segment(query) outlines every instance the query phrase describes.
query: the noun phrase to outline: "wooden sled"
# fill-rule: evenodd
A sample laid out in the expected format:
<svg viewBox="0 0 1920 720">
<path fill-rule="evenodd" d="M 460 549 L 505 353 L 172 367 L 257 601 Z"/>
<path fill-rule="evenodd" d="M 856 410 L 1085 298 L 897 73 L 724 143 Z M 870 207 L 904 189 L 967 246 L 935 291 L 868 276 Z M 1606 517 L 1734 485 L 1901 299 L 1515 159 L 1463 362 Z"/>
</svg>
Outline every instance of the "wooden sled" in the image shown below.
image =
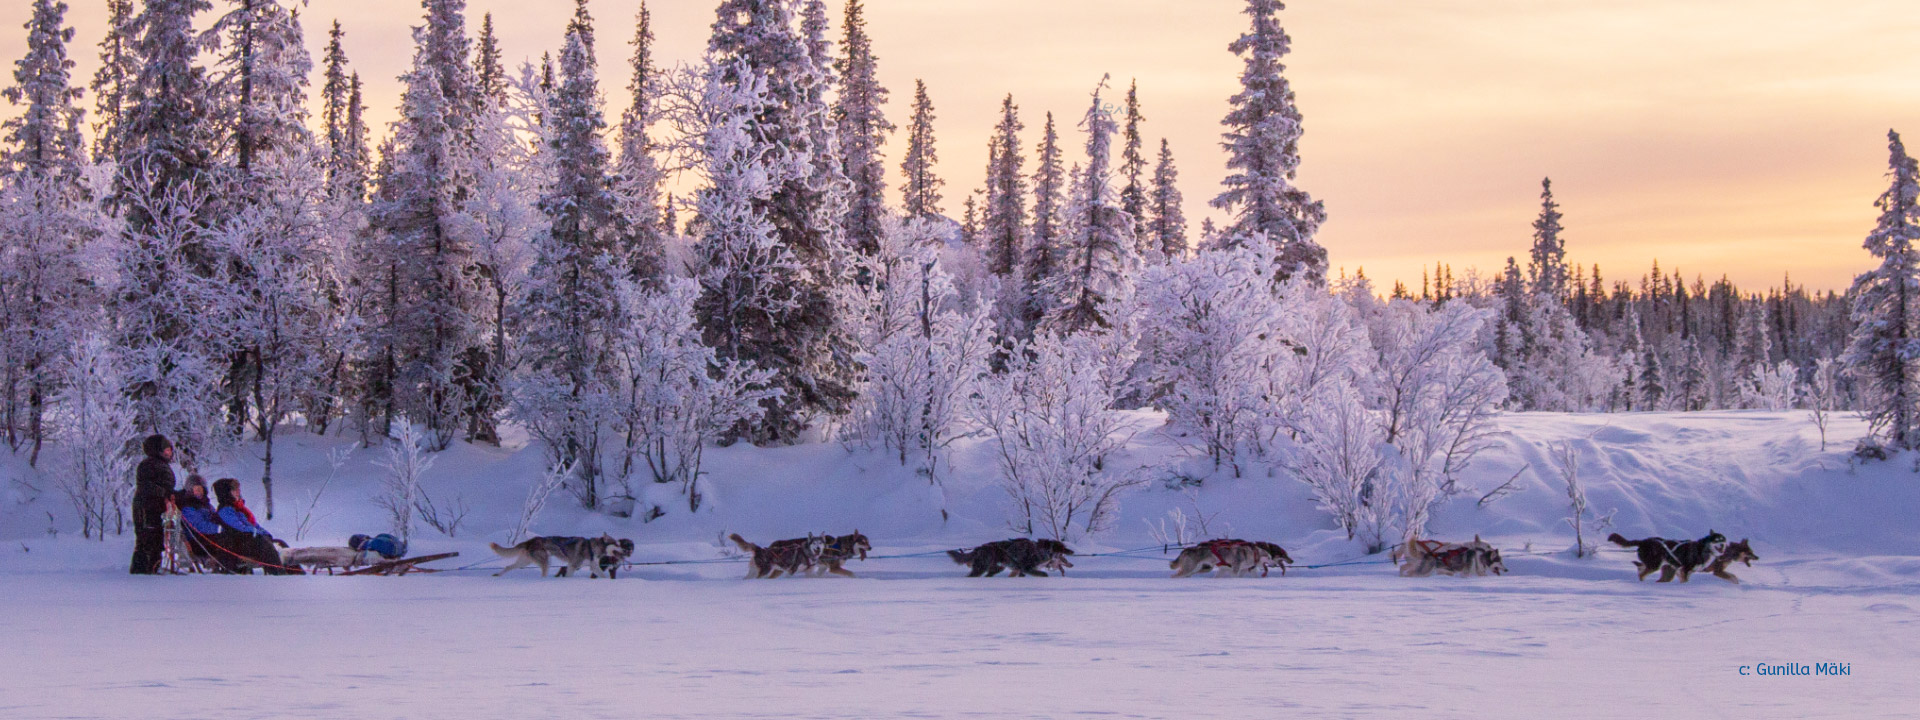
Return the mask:
<svg viewBox="0 0 1920 720">
<path fill-rule="evenodd" d="M 422 564 L 459 556 L 457 552 L 444 553 L 386 561 L 341 573 L 342 576 L 363 575 L 399 576 L 414 572 L 425 573 L 440 572 L 438 569 L 417 567 Z"/>
</svg>

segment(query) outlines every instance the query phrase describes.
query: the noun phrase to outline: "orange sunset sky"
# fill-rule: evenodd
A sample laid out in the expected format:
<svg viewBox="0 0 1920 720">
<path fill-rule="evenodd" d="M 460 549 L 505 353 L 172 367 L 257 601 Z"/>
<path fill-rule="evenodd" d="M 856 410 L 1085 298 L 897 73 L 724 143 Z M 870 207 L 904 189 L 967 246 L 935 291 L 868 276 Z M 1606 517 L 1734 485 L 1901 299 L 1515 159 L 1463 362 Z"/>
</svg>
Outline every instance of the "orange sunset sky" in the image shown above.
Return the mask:
<svg viewBox="0 0 1920 720">
<path fill-rule="evenodd" d="M 1842 290 L 1871 261 L 1859 245 L 1877 216 L 1870 203 L 1886 186 L 1886 130 L 1920 131 L 1920 9 L 1910 0 L 1311 0 L 1291 2 L 1281 19 L 1294 41 L 1287 65 L 1306 124 L 1299 184 L 1327 203 L 1330 218 L 1319 236 L 1336 268 L 1364 268 L 1384 289 L 1395 278 L 1417 285 L 1423 266 L 1439 260 L 1492 273 L 1511 255 L 1525 256 L 1542 176 L 1553 177 L 1573 261 L 1600 264 L 1608 280 L 1639 277 L 1656 257 L 1664 269 L 1728 276 L 1752 290 L 1778 283 L 1783 272 L 1814 288 Z M 866 12 L 895 124 L 905 125 L 914 79 L 925 79 L 936 108 L 939 157 L 949 215 L 983 178 L 987 138 L 1006 92 L 1021 106 L 1029 150 L 1038 142 L 1044 112 L 1054 111 L 1073 159 L 1082 140 L 1073 128 L 1102 74 L 1139 82 L 1149 144 L 1170 138 L 1195 230 L 1225 173 L 1218 126 L 1242 63 L 1225 48 L 1246 26 L 1241 0 L 868 0 Z M 393 117 L 420 7 L 410 0 L 311 0 L 303 16 L 316 59 L 334 18 L 345 23 L 348 55 L 365 80 L 377 136 Z M 571 0 L 469 0 L 470 29 L 493 12 L 511 64 L 558 47 Z M 609 117 L 626 103 L 627 61 L 638 0 L 593 0 Z M 715 0 L 652 0 L 662 63 L 695 62 L 705 46 Z M 104 0 L 69 0 L 77 84 L 90 80 L 104 26 Z M 28 1 L 0 1 L 0 57 L 10 66 L 24 51 Z M 905 138 L 898 132 L 888 144 L 891 192 Z"/>
</svg>

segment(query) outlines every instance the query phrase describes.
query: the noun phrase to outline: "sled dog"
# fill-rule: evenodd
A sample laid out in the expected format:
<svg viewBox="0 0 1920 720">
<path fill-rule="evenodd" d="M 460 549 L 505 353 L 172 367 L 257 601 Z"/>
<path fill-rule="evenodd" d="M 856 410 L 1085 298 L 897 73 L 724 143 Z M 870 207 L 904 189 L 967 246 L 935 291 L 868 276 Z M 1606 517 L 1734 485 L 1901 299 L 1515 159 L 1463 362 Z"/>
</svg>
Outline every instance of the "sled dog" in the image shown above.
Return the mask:
<svg viewBox="0 0 1920 720">
<path fill-rule="evenodd" d="M 1736 584 L 1741 584 L 1739 578 L 1727 570 L 1734 562 L 1739 562 L 1751 567 L 1752 562 L 1760 559 L 1751 549 L 1748 539 L 1744 539 L 1740 541 L 1727 544 L 1725 549 L 1706 569 L 1715 576 Z"/>
<path fill-rule="evenodd" d="M 1291 556 L 1280 546 L 1271 542 L 1253 541 L 1254 545 L 1264 551 L 1264 556 L 1260 567 L 1263 578 L 1267 575 L 1271 567 L 1278 567 L 1284 577 L 1288 565 L 1295 563 Z"/>
<path fill-rule="evenodd" d="M 1726 549 L 1727 538 L 1711 529 L 1707 535 L 1697 540 L 1682 541 L 1653 537 L 1637 540 L 1629 540 L 1617 533 L 1610 534 L 1607 540 L 1623 547 L 1635 548 L 1637 552 L 1638 579 L 1643 581 L 1650 573 L 1661 571 L 1659 582 L 1670 582 L 1677 572 L 1681 582 L 1686 582 L 1691 574 L 1710 563 Z"/>
<path fill-rule="evenodd" d="M 531 564 L 539 565 L 543 577 L 547 576 L 551 564 L 560 564 L 557 577 L 565 577 L 583 567 L 589 567 L 590 577 L 598 578 L 603 570 L 611 577 L 619 564 L 633 553 L 632 540 L 616 539 L 604 534 L 598 538 L 567 536 L 537 536 L 510 547 L 489 543 L 494 553 L 513 560 L 495 576 Z"/>
<path fill-rule="evenodd" d="M 1476 535 L 1473 541 L 1466 543 L 1449 543 L 1411 538 L 1404 544 L 1399 555 L 1405 558 L 1399 572 L 1405 577 L 1426 577 L 1436 572 L 1455 576 L 1504 574 L 1507 570 L 1499 551 Z"/>
<path fill-rule="evenodd" d="M 1236 539 L 1217 539 L 1207 541 L 1185 549 L 1169 564 L 1175 578 L 1187 577 L 1199 573 L 1213 571 L 1216 576 L 1231 577 L 1245 576 L 1258 569 L 1264 577 L 1270 567 L 1279 566 L 1284 576 L 1286 564 L 1293 561 L 1280 546 L 1267 542 L 1254 542 Z"/>
<path fill-rule="evenodd" d="M 604 533 L 601 537 L 589 540 L 596 566 L 600 572 L 605 572 L 610 579 L 617 579 L 617 570 L 628 561 L 636 550 L 632 540 L 623 538 L 616 539 Z M 592 575 L 597 578 L 597 573 Z"/>
<path fill-rule="evenodd" d="M 335 569 L 350 570 L 364 563 L 364 554 L 345 547 L 306 547 L 286 550 L 282 552 L 282 562 L 286 565 L 305 569 L 314 574 L 321 568 L 327 568 L 331 576 Z"/>
<path fill-rule="evenodd" d="M 844 568 L 844 564 L 855 557 L 864 561 L 872 547 L 868 538 L 855 529 L 852 534 L 839 536 L 823 535 L 819 538 L 819 549 L 813 564 L 817 573 L 830 573 L 853 578 L 854 573 Z"/>
<path fill-rule="evenodd" d="M 1074 564 L 1067 558 L 1075 552 L 1059 541 L 1050 539 L 1032 540 L 1024 537 L 988 543 L 966 550 L 951 550 L 947 553 L 957 564 L 971 566 L 969 577 L 992 576 L 1010 568 L 1009 577 L 1032 576 L 1048 576 L 1042 568 L 1058 570 L 1062 575 Z"/>
<path fill-rule="evenodd" d="M 825 545 L 825 539 L 811 534 L 805 538 L 795 538 L 776 541 L 764 547 L 751 543 L 736 533 L 728 536 L 734 543 L 752 556 L 746 579 L 775 578 L 785 573 L 789 578 L 814 568 Z"/>
</svg>

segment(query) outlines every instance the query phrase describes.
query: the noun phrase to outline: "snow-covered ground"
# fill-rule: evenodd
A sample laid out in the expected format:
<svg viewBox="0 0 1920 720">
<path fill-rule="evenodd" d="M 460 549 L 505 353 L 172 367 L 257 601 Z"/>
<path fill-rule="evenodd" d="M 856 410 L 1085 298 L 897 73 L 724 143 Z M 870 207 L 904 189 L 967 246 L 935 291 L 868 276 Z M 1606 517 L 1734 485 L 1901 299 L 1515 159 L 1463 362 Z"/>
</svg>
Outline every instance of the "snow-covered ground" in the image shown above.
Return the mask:
<svg viewBox="0 0 1920 720">
<path fill-rule="evenodd" d="M 1433 535 L 1453 539 L 1479 533 L 1508 552 L 1507 577 L 1405 579 L 1334 529 L 1297 482 L 1256 470 L 1241 478 L 1213 477 L 1195 494 L 1152 483 L 1128 495 L 1114 530 L 1074 544 L 1083 554 L 1146 547 L 1170 509 L 1212 517 L 1212 533 L 1277 540 L 1302 563 L 1360 562 L 1256 579 L 1167 579 L 1165 557 L 1082 557 L 1069 578 L 970 579 L 942 557 L 880 558 L 852 566 L 862 577 L 744 582 L 735 563 L 641 566 L 615 580 L 543 579 L 530 570 L 495 579 L 486 540 L 504 541 L 540 459 L 537 448 L 453 448 L 434 464 L 427 490 L 462 497 L 474 508 L 457 538 L 419 532 L 417 549 L 461 551 L 456 572 L 403 578 L 126 577 L 127 540 L 81 541 L 56 489 L 12 460 L 0 470 L 0 593 L 9 607 L 0 620 L 7 671 L 0 674 L 0 717 L 1238 717 L 1911 717 L 1920 667 L 1920 481 L 1910 458 L 1850 469 L 1845 452 L 1864 428 L 1846 419 L 1825 453 L 1804 413 L 1508 415 L 1498 447 L 1480 457 L 1468 479 L 1479 490 L 1449 501 L 1436 512 Z M 583 513 L 558 496 L 536 527 L 546 534 L 612 533 L 637 540 L 640 561 L 724 559 L 727 530 L 760 540 L 857 527 L 876 541 L 875 555 L 909 555 L 1009 536 L 985 447 L 962 447 L 943 492 L 869 452 L 819 444 L 781 449 L 732 448 L 713 452 L 707 509 L 690 516 L 665 487 L 649 490 L 670 512 L 652 523 Z M 1592 504 L 1628 536 L 1721 533 L 1752 539 L 1761 561 L 1737 569 L 1742 586 L 1701 575 L 1688 584 L 1636 583 L 1624 552 L 1576 560 L 1551 447 L 1575 443 Z M 371 496 L 380 451 L 358 451 L 318 499 L 304 545 L 382 529 Z M 297 436 L 280 454 L 280 511 L 267 526 L 290 539 L 340 440 Z M 1179 448 L 1145 413 L 1125 462 L 1162 466 Z M 1845 677 L 1741 675 L 1763 664 L 1847 663 Z M 1481 507 L 1478 495 L 1519 473 L 1518 492 Z M 249 478 L 245 461 L 215 471 Z"/>
</svg>

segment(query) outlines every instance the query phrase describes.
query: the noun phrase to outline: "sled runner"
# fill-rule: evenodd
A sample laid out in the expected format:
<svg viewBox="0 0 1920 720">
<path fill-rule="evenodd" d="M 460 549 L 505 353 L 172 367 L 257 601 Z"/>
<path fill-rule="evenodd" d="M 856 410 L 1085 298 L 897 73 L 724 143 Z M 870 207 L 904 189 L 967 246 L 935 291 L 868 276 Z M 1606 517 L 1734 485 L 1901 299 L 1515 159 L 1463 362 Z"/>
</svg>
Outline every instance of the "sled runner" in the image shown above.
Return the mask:
<svg viewBox="0 0 1920 720">
<path fill-rule="evenodd" d="M 426 573 L 439 572 L 439 569 L 418 567 L 418 565 L 459 556 L 457 551 L 381 562 L 345 572 L 341 576 L 364 575 L 376 575 L 399 576 L 415 572 Z"/>
</svg>

